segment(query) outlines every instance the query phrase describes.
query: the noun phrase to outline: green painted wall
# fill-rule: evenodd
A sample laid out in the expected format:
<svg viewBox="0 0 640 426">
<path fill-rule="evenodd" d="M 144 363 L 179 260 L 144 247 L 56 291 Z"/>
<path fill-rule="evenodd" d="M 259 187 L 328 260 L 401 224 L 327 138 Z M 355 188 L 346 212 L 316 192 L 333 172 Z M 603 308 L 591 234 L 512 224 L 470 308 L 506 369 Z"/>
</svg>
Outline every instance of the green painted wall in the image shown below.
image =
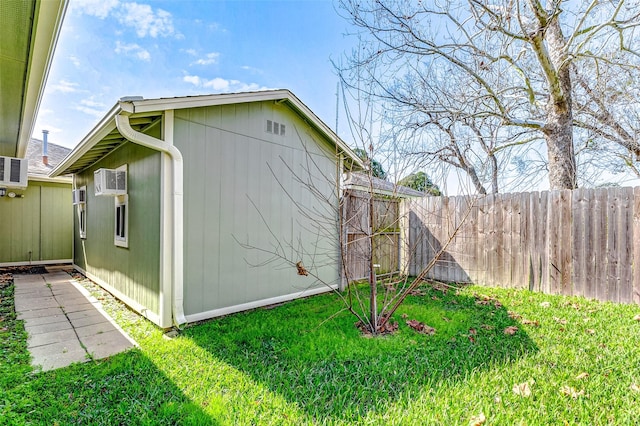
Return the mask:
<svg viewBox="0 0 640 426">
<path fill-rule="evenodd" d="M 76 176 L 76 187 L 87 186 L 87 199 L 86 208 L 87 226 L 86 239 L 80 239 L 78 231 L 78 216 L 74 213 L 74 263 L 88 272 L 94 275 L 154 313 L 158 313 L 159 282 L 160 222 L 160 165 L 161 153 L 132 143 L 127 143 Z M 100 168 L 116 168 L 125 164 L 128 166 L 129 228 L 128 248 L 114 246 L 114 236 L 115 218 L 113 196 L 94 196 L 93 172 Z"/>
<path fill-rule="evenodd" d="M 71 184 L 30 181 L 28 187 L 24 190 L 12 190 L 19 196 L 12 198 L 7 196 L 0 198 L 0 233 L 1 237 L 0 252 L 0 264 L 17 262 L 63 260 L 72 259 L 72 232 L 73 214 L 71 192 Z"/>
<path fill-rule="evenodd" d="M 185 313 L 189 315 L 294 293 L 321 286 L 310 277 L 297 275 L 295 267 L 287 266 L 279 261 L 263 264 L 272 256 L 245 248 L 243 244 L 262 249 L 270 249 L 280 241 L 288 256 L 314 268 L 330 284 L 338 284 L 338 234 L 335 228 L 337 200 L 335 194 L 336 161 L 327 143 L 286 106 L 263 102 L 179 110 L 175 112 L 175 144 L 183 154 L 185 175 L 184 190 L 185 241 L 184 246 L 184 281 Z M 321 213 L 329 222 L 320 236 L 311 221 L 299 211 L 296 202 Z M 301 179 L 314 181 L 319 191 L 330 200 L 329 204 L 319 201 L 306 186 L 296 180 L 296 173 Z M 285 137 L 266 132 L 267 119 L 286 125 Z"/>
</svg>

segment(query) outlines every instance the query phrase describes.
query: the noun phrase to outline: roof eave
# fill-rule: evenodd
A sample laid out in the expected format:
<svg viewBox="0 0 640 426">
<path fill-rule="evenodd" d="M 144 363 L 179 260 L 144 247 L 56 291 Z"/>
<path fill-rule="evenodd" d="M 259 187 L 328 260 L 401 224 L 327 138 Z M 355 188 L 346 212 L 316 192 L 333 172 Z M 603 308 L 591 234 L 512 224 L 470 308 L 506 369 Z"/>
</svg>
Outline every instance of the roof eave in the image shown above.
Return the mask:
<svg viewBox="0 0 640 426">
<path fill-rule="evenodd" d="M 129 114 L 139 114 L 160 113 L 167 110 L 171 110 L 249 102 L 268 101 L 286 101 L 297 113 L 309 118 L 313 127 L 317 130 L 329 141 L 337 146 L 338 150 L 350 159 L 352 163 L 364 169 L 362 161 L 336 134 L 290 91 L 285 89 L 231 94 L 221 94 L 174 98 L 120 100 L 78 145 L 49 175 L 53 177 L 70 173 L 69 168 L 80 159 L 103 138 L 116 128 L 115 116 L 122 112 Z"/>
<path fill-rule="evenodd" d="M 68 3 L 67 0 L 38 1 L 38 7 L 34 18 L 33 31 L 29 55 L 29 64 L 26 78 L 21 117 L 21 121 L 16 150 L 16 157 L 24 158 L 29 143 L 44 90 L 55 49 Z"/>
<path fill-rule="evenodd" d="M 144 99 L 128 101 L 134 108 L 128 112 L 146 113 L 174 109 L 183 109 L 250 102 L 269 101 L 285 101 L 300 114 L 310 119 L 314 127 L 333 143 L 355 164 L 362 169 L 366 168 L 362 161 L 335 132 L 318 117 L 299 99 L 288 89 L 273 90 L 239 93 L 204 95 L 200 96 L 171 98 L 149 99 Z"/>
<path fill-rule="evenodd" d="M 99 142 L 108 134 L 116 128 L 115 116 L 123 110 L 117 102 L 112 108 L 102 119 L 68 155 L 53 169 L 49 175 L 49 177 L 56 177 L 61 175 L 70 174 L 67 170 L 70 167 L 83 156 L 93 147 Z"/>
</svg>

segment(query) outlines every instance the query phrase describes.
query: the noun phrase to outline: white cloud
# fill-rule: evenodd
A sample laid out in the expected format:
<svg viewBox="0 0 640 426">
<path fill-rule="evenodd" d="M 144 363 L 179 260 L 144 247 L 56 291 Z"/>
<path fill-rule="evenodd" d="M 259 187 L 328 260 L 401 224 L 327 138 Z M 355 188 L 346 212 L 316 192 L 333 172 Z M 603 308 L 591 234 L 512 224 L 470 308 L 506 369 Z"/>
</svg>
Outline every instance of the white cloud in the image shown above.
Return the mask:
<svg viewBox="0 0 640 426">
<path fill-rule="evenodd" d="M 183 79 L 184 82 L 190 83 L 196 86 L 200 86 L 201 82 L 200 77 L 187 75 Z"/>
<path fill-rule="evenodd" d="M 103 108 L 107 106 L 105 104 L 101 102 L 95 101 L 92 99 L 84 99 L 79 102 L 82 104 L 82 105 L 93 108 L 101 107 Z"/>
<path fill-rule="evenodd" d="M 134 43 L 129 44 L 116 41 L 116 47 L 114 51 L 118 54 L 124 54 L 128 56 L 134 56 L 141 60 L 145 61 L 149 61 L 151 57 L 150 53 L 139 45 Z"/>
<path fill-rule="evenodd" d="M 82 105 L 78 105 L 73 108 L 76 110 L 84 113 L 98 119 L 102 118 L 105 114 L 105 111 L 102 109 L 93 108 L 86 106 Z"/>
<path fill-rule="evenodd" d="M 120 5 L 119 0 L 78 0 L 71 3 L 73 10 L 88 15 L 97 17 L 101 19 L 105 19 L 112 11 Z"/>
<path fill-rule="evenodd" d="M 149 36 L 155 38 L 159 36 L 165 37 L 173 35 L 178 38 L 185 38 L 182 34 L 176 32 L 173 23 L 173 16 L 168 12 L 159 8 L 154 9 L 150 5 L 133 2 L 128 3 L 124 3 L 119 0 L 79 0 L 76 2 L 72 2 L 74 11 L 103 19 L 112 16 L 121 24 L 134 29 L 137 35 L 142 38 Z M 118 29 L 114 29 L 117 34 L 122 32 Z"/>
<path fill-rule="evenodd" d="M 78 87 L 78 83 L 75 83 L 64 80 L 60 80 L 57 84 L 53 84 L 48 87 L 51 93 L 59 92 L 64 93 L 73 93 L 79 91 Z"/>
<path fill-rule="evenodd" d="M 70 60 L 70 61 L 76 68 L 80 66 L 81 64 L 80 59 L 75 56 L 72 55 L 67 58 Z"/>
<path fill-rule="evenodd" d="M 206 79 L 193 75 L 188 75 L 183 77 L 183 81 L 192 84 L 197 87 L 212 89 L 216 92 L 239 92 L 250 91 L 269 90 L 269 88 L 260 85 L 256 83 L 247 83 L 236 80 L 229 80 L 218 77 L 211 79 Z"/>
<path fill-rule="evenodd" d="M 122 5 L 117 15 L 119 22 L 135 29 L 136 33 L 139 37 L 144 37 L 149 36 L 154 38 L 160 36 L 166 37 L 174 34 L 175 30 L 173 26 L 173 19 L 170 13 L 161 9 L 153 9 L 150 5 L 135 3 L 127 3 Z"/>
<path fill-rule="evenodd" d="M 263 71 L 260 69 L 254 67 L 248 66 L 244 65 L 246 66 L 242 66 L 241 69 L 250 72 L 254 74 L 263 74 Z"/>
<path fill-rule="evenodd" d="M 217 63 L 220 53 L 214 52 L 206 54 L 204 58 L 201 58 L 192 63 L 192 65 L 208 65 Z"/>
<path fill-rule="evenodd" d="M 196 50 L 191 48 L 191 49 L 182 50 L 186 53 L 192 56 L 196 56 L 197 55 L 197 51 Z"/>
</svg>

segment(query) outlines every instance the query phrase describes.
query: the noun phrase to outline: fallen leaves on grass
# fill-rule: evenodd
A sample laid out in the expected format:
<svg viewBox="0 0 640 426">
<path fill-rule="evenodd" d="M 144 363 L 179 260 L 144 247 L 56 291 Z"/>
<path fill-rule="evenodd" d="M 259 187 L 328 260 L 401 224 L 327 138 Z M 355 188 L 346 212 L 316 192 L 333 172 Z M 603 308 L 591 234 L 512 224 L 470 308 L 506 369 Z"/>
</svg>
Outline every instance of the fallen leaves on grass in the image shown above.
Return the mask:
<svg viewBox="0 0 640 426">
<path fill-rule="evenodd" d="M 389 334 L 393 333 L 398 330 L 399 326 L 397 322 L 395 322 L 387 321 L 382 327 L 378 327 L 378 333 L 383 334 Z"/>
<path fill-rule="evenodd" d="M 426 293 L 422 290 L 418 288 L 410 291 L 409 294 L 413 296 L 424 296 Z"/>
<path fill-rule="evenodd" d="M 586 329 L 586 333 L 591 335 L 595 334 L 596 330 L 595 332 L 595 329 Z"/>
<path fill-rule="evenodd" d="M 566 307 L 570 307 L 574 309 L 579 310 L 581 309 L 581 307 L 578 303 L 572 302 L 566 301 L 568 302 L 563 303 L 562 307 L 563 306 Z"/>
<path fill-rule="evenodd" d="M 436 333 L 436 329 L 416 320 L 407 320 L 406 323 L 407 325 L 416 331 L 422 334 L 429 335 L 433 335 Z"/>
<path fill-rule="evenodd" d="M 522 316 L 521 315 L 517 313 L 512 311 L 508 311 L 508 315 L 510 319 L 517 320 L 522 318 Z"/>
<path fill-rule="evenodd" d="M 502 307 L 502 305 L 500 301 L 494 297 L 483 295 L 474 294 L 474 296 L 476 300 L 476 304 L 486 306 L 490 305 L 494 305 L 495 308 L 498 309 Z"/>
<path fill-rule="evenodd" d="M 638 383 L 633 383 L 630 385 L 630 389 L 635 392 L 640 392 L 640 385 L 636 384 Z"/>
<path fill-rule="evenodd" d="M 576 377 L 577 380 L 581 380 L 589 377 L 589 374 L 585 372 L 584 372 L 582 373 L 581 373 L 577 376 Z"/>
<path fill-rule="evenodd" d="M 486 418 L 484 414 L 482 413 L 472 417 L 471 418 L 469 422 L 469 426 L 478 426 L 482 425 L 486 422 Z"/>
<path fill-rule="evenodd" d="M 398 330 L 398 323 L 396 322 L 387 321 L 382 327 L 378 327 L 377 332 L 379 334 L 391 334 Z M 368 325 L 363 323 L 362 321 L 359 321 L 354 324 L 361 332 L 364 337 L 374 337 L 370 330 Z"/>
<path fill-rule="evenodd" d="M 530 320 L 522 317 L 522 315 L 512 311 L 508 311 L 508 315 L 510 319 L 516 320 L 520 320 L 520 322 L 524 325 L 528 325 L 539 326 L 539 322 L 534 320 Z"/>
<path fill-rule="evenodd" d="M 551 303 L 546 301 L 545 302 L 541 302 L 540 305 L 543 308 L 549 308 L 551 305 Z"/>
<path fill-rule="evenodd" d="M 534 383 L 533 378 L 528 381 L 523 383 L 513 385 L 512 391 L 517 395 L 522 397 L 527 398 L 532 395 L 531 394 L 531 387 Z"/>
<path fill-rule="evenodd" d="M 513 335 L 518 331 L 518 327 L 514 326 L 509 326 L 505 328 L 503 332 L 507 335 Z"/>
<path fill-rule="evenodd" d="M 636 321 L 640 322 L 640 314 L 639 314 L 635 316 L 632 318 Z"/>
<path fill-rule="evenodd" d="M 581 396 L 584 396 L 584 390 L 577 391 L 574 387 L 564 386 L 560 389 L 560 393 L 569 396 L 574 399 L 576 399 Z"/>
<path fill-rule="evenodd" d="M 553 320 L 560 324 L 565 325 L 567 324 L 567 320 L 565 319 L 560 318 L 556 317 L 553 317 Z"/>
</svg>

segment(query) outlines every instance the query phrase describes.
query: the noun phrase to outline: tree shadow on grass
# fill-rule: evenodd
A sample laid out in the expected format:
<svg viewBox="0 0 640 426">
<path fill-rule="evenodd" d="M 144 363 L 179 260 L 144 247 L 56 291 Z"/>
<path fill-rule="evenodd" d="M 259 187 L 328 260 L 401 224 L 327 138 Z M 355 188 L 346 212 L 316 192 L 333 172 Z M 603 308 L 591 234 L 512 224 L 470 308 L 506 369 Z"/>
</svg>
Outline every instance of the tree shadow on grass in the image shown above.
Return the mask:
<svg viewBox="0 0 640 426">
<path fill-rule="evenodd" d="M 44 424 L 128 424 L 175 424 L 214 425 L 219 424 L 185 396 L 139 349 L 133 349 L 104 361 L 75 364 L 68 367 L 27 376 L 22 383 L 5 390 L 5 402 L 11 401 L 2 408 L 4 420 L 0 419 L 0 424 Z"/>
<path fill-rule="evenodd" d="M 23 321 L 17 319 L 14 306 L 14 286 L 9 276 L 0 276 L 0 425 L 31 424 L 61 425 L 80 424 L 172 424 L 215 425 L 221 423 L 205 413 L 196 405 L 144 354 L 137 348 L 100 361 L 75 364 L 68 367 L 44 372 L 35 372 L 31 366 L 25 330 Z"/>
<path fill-rule="evenodd" d="M 498 300 L 478 295 L 457 295 L 455 290 L 437 290 L 427 286 L 414 296 L 410 296 L 393 318 L 401 324 L 395 335 L 373 338 L 362 337 L 354 325 L 354 317 L 344 312 L 326 321 L 342 307 L 334 296 L 326 295 L 297 301 L 272 309 L 263 309 L 234 315 L 185 329 L 184 334 L 215 357 L 240 370 L 262 385 L 300 407 L 312 418 L 318 421 L 351 421 L 385 410 L 389 405 L 445 382 L 462 381 L 473 371 L 490 369 L 494 366 L 510 363 L 538 350 L 521 325 L 511 318 Z M 411 318 L 436 328 L 436 335 L 418 334 L 405 323 Z M 514 334 L 504 333 L 508 327 L 518 327 Z"/>
</svg>

